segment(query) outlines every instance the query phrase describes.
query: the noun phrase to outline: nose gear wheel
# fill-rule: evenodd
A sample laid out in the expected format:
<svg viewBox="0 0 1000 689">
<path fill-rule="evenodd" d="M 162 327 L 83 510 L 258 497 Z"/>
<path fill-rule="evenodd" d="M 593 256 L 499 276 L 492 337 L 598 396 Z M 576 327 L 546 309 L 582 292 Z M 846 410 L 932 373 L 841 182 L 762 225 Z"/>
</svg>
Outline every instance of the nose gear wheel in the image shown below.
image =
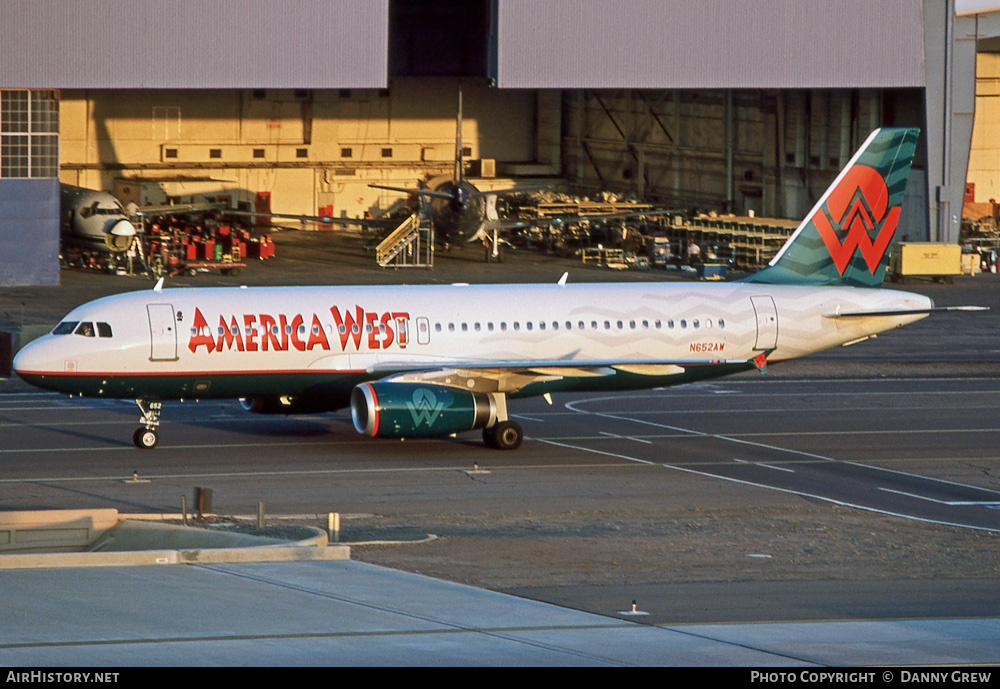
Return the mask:
<svg viewBox="0 0 1000 689">
<path fill-rule="evenodd" d="M 159 418 L 162 408 L 162 402 L 156 401 L 149 402 L 141 399 L 134 400 L 143 415 L 138 421 L 144 426 L 136 430 L 133 435 L 132 439 L 134 444 L 141 449 L 151 449 L 155 447 L 158 441 L 158 435 L 156 428 L 159 424 Z"/>
</svg>

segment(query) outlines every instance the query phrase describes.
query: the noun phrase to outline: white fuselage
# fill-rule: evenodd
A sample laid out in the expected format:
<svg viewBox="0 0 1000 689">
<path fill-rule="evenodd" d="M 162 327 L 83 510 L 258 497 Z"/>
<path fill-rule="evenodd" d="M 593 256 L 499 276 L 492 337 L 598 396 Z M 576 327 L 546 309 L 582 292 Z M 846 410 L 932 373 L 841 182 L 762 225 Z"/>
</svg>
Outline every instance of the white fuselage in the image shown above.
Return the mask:
<svg viewBox="0 0 1000 689">
<path fill-rule="evenodd" d="M 763 352 L 771 362 L 796 358 L 919 320 L 927 313 L 834 319 L 836 313 L 929 309 L 929 298 L 905 292 L 844 287 L 782 286 L 744 283 L 684 284 L 625 284 L 179 289 L 134 292 L 97 300 L 73 310 L 63 322 L 102 324 L 107 336 L 69 332 L 45 336 L 27 346 L 15 359 L 15 370 L 30 383 L 64 392 L 98 396 L 164 399 L 192 397 L 248 397 L 267 394 L 297 395 L 320 380 L 350 379 L 350 384 L 410 371 L 456 369 L 543 369 L 550 378 L 563 370 L 617 366 L 656 378 L 679 367 L 749 362 Z M 584 376 L 571 389 L 587 389 Z"/>
</svg>

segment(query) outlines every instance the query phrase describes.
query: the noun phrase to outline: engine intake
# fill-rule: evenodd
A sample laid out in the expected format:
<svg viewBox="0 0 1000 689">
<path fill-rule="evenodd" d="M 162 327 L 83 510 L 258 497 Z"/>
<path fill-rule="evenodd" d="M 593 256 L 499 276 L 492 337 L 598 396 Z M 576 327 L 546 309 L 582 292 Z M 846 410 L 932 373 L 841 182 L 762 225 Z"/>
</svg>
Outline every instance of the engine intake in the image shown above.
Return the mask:
<svg viewBox="0 0 1000 689">
<path fill-rule="evenodd" d="M 497 417 L 497 405 L 493 395 L 440 386 L 415 383 L 365 383 L 354 387 L 351 398 L 351 412 L 354 425 L 358 432 L 373 437 L 437 437 L 494 425 Z"/>
</svg>

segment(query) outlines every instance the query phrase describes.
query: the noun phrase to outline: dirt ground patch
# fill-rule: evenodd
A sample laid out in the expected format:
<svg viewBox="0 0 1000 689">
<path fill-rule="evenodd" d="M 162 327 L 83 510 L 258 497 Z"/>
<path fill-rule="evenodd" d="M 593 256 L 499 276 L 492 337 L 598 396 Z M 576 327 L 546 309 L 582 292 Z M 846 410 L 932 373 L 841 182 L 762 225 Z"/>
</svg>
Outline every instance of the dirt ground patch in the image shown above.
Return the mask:
<svg viewBox="0 0 1000 689">
<path fill-rule="evenodd" d="M 796 508 L 775 506 L 741 509 L 580 512 L 545 514 L 470 515 L 412 515 L 402 519 L 373 516 L 348 520 L 343 528 L 341 543 L 384 541 L 385 544 L 352 545 L 353 559 L 490 589 L 521 587 L 629 583 L 813 579 L 978 578 L 1000 574 L 1000 534 L 923 523 L 831 505 L 809 505 Z"/>
</svg>

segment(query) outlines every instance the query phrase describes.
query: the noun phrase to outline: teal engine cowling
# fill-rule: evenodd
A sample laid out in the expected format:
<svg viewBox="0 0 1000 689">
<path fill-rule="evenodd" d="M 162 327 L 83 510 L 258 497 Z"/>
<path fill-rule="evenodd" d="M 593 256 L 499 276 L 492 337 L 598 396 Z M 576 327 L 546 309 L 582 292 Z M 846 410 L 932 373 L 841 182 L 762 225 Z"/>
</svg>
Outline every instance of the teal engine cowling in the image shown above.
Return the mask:
<svg viewBox="0 0 1000 689">
<path fill-rule="evenodd" d="M 351 412 L 354 425 L 358 432 L 373 437 L 436 437 L 491 426 L 497 420 L 497 406 L 493 395 L 447 387 L 417 383 L 376 383 L 363 383 L 355 387 L 351 397 Z"/>
</svg>

